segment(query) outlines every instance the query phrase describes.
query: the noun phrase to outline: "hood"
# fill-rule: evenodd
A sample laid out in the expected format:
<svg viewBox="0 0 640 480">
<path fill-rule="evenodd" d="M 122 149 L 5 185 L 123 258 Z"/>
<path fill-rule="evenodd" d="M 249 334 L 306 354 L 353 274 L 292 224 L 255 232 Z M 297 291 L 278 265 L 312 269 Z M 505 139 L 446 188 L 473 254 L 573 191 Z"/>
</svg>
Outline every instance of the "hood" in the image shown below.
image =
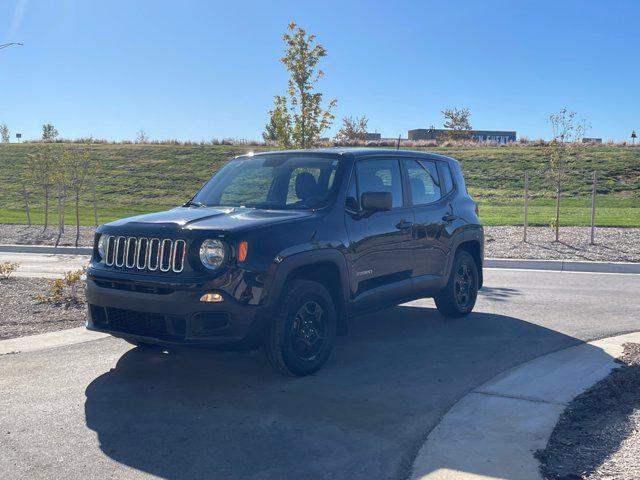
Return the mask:
<svg viewBox="0 0 640 480">
<path fill-rule="evenodd" d="M 252 228 L 309 217 L 314 213 L 310 211 L 296 211 L 258 210 L 246 208 L 226 207 L 203 207 L 199 208 L 179 207 L 171 210 L 125 218 L 106 224 L 107 227 L 136 227 L 147 228 L 155 226 L 161 228 L 195 230 L 208 230 L 235 231 L 247 228 Z"/>
</svg>

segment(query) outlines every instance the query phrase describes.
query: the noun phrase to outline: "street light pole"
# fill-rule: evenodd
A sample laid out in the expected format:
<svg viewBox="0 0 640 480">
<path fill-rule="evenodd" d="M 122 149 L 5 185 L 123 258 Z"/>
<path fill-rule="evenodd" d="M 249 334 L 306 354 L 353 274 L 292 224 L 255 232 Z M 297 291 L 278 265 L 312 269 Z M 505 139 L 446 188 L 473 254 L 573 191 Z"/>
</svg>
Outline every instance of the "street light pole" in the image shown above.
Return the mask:
<svg viewBox="0 0 640 480">
<path fill-rule="evenodd" d="M 12 43 L 0 44 L 0 49 L 3 49 L 13 45 L 19 46 L 23 46 L 23 43 L 17 42 L 10 42 Z"/>
</svg>

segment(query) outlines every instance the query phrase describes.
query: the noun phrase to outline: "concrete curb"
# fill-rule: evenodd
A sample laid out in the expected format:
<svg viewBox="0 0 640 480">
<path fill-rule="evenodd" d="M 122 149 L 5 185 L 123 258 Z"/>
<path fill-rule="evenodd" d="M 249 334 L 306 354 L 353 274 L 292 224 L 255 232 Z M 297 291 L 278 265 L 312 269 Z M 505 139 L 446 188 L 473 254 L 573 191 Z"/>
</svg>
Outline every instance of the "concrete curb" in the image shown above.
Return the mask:
<svg viewBox="0 0 640 480">
<path fill-rule="evenodd" d="M 0 341 L 0 355 L 14 354 L 48 349 L 81 343 L 95 340 L 109 336 L 108 334 L 90 331 L 83 327 L 75 328 L 28 336 L 9 339 Z"/>
<path fill-rule="evenodd" d="M 47 254 L 83 255 L 92 255 L 92 248 L 88 247 L 49 246 L 41 245 L 0 245 L 0 252 L 9 253 L 24 253 Z"/>
<path fill-rule="evenodd" d="M 527 269 L 566 272 L 614 273 L 640 274 L 640 263 L 628 262 L 605 262 L 583 261 L 557 260 L 539 260 L 517 259 L 505 259 L 487 258 L 484 265 L 487 268 Z"/>
<path fill-rule="evenodd" d="M 545 447 L 561 413 L 572 399 L 609 374 L 616 367 L 615 358 L 621 356 L 625 342 L 640 342 L 640 331 L 583 344 L 540 357 L 501 374 L 463 397 L 449 410 L 427 438 L 414 461 L 411 480 L 464 480 L 493 479 L 528 480 L 541 478 L 534 452 Z"/>
</svg>

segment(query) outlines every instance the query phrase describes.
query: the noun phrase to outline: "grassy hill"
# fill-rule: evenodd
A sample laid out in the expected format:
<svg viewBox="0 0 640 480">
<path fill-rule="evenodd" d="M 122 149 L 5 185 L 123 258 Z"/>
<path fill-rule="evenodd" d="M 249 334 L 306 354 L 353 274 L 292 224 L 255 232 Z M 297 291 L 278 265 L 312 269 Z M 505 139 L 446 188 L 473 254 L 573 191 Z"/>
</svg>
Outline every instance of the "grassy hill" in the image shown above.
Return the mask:
<svg viewBox="0 0 640 480">
<path fill-rule="evenodd" d="M 219 145 L 160 145 L 98 144 L 92 146 L 92 156 L 98 164 L 96 189 L 99 207 L 99 221 L 103 222 L 124 216 L 172 207 L 186 201 L 227 159 L 250 150 L 261 151 L 269 148 Z M 547 225 L 553 217 L 553 191 L 545 181 L 544 173 L 546 162 L 542 146 L 524 146 L 502 147 L 478 146 L 416 148 L 452 156 L 461 161 L 470 192 L 479 203 L 482 220 L 489 225 L 521 224 L 524 169 L 531 173 L 530 223 Z M 590 220 L 591 171 L 598 171 L 597 225 L 602 226 L 640 226 L 640 148 L 609 146 L 586 147 L 584 154 L 573 162 L 570 179 L 567 183 L 561 218 L 563 225 L 588 225 Z M 27 155 L 37 148 L 35 144 L 0 144 L 0 223 L 26 223 L 22 194 L 22 181 Z M 41 194 L 32 188 L 32 216 L 36 224 L 43 222 Z M 90 206 L 91 194 L 84 194 L 81 222 L 93 224 L 93 215 Z M 52 147 L 59 153 L 65 148 L 82 148 L 76 144 L 56 144 Z M 73 221 L 69 208 L 68 221 Z"/>
</svg>

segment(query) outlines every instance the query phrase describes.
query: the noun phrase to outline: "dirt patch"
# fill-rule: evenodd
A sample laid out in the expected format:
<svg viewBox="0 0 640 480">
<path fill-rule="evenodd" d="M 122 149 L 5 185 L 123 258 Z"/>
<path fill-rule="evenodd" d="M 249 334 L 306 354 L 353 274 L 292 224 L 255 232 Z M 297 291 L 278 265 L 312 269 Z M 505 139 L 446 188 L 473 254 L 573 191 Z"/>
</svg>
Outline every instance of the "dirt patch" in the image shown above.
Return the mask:
<svg viewBox="0 0 640 480">
<path fill-rule="evenodd" d="M 79 304 L 70 306 L 65 306 L 48 303 L 41 303 L 35 300 L 35 295 L 47 293 L 49 289 L 50 280 L 32 278 L 10 278 L 0 280 L 0 340 L 76 327 L 83 325 L 86 318 L 86 310 L 83 291 L 79 295 L 81 300 Z"/>
<path fill-rule="evenodd" d="M 545 450 L 540 450 L 535 454 L 541 463 L 541 472 L 545 479 L 562 480 L 584 479 L 589 480 L 625 480 L 640 479 L 640 344 L 624 344 L 624 354 L 619 360 L 622 366 L 572 401 L 562 415 L 552 434 Z"/>
</svg>

